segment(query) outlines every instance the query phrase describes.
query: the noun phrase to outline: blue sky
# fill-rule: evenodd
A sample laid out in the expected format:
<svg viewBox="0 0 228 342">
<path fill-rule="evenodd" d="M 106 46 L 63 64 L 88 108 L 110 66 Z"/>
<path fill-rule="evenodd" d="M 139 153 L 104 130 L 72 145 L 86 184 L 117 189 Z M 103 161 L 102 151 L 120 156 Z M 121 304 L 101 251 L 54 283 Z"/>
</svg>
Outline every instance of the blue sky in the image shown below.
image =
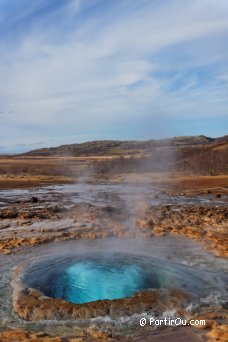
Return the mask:
<svg viewBox="0 0 228 342">
<path fill-rule="evenodd" d="M 194 135 L 203 134 L 214 137 L 227 134 L 228 124 L 228 0 L 35 0 L 0 0 L 0 153 L 25 151 L 35 148 L 100 139 L 147 139 L 181 135 Z"/>
</svg>

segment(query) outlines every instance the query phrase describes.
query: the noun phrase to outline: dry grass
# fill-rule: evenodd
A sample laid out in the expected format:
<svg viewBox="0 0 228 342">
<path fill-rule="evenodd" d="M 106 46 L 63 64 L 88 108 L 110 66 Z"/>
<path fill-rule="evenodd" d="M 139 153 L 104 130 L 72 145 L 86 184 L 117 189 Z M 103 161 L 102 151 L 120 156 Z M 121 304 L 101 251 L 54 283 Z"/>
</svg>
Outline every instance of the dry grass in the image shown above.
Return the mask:
<svg viewBox="0 0 228 342">
<path fill-rule="evenodd" d="M 168 184 L 178 188 L 188 188 L 227 187 L 228 179 L 228 175 L 220 175 L 214 176 L 198 174 L 194 172 L 179 172 L 167 166 L 166 162 L 162 165 L 158 158 L 155 169 L 154 164 L 149 156 L 127 157 L 117 157 L 114 155 L 106 157 L 102 156 L 88 157 L 0 157 L 0 189 L 19 188 L 25 188 L 49 184 L 64 183 L 68 183 L 76 180 L 80 177 L 87 176 L 93 179 L 94 175 L 98 175 L 105 177 L 111 181 L 116 181 L 120 182 L 124 181 L 137 182 L 159 183 Z M 169 163 L 173 162 L 170 158 Z"/>
<path fill-rule="evenodd" d="M 5 175 L 0 175 L 0 190 L 19 188 L 28 188 L 46 185 L 53 184 L 70 183 L 74 181 L 71 177 L 63 176 L 31 176 L 27 175 L 23 176 Z"/>
</svg>

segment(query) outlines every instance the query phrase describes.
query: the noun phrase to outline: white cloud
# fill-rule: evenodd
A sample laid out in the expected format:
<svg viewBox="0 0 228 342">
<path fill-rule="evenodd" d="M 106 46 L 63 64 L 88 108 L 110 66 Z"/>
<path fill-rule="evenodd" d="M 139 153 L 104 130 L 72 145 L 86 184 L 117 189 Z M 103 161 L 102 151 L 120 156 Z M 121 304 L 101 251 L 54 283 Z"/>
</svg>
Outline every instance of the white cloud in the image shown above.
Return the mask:
<svg viewBox="0 0 228 342">
<path fill-rule="evenodd" d="M 188 2 L 174 0 L 160 2 L 157 7 L 150 1 L 139 9 L 134 1 L 117 1 L 109 10 L 106 6 L 98 11 L 84 8 L 81 0 L 70 2 L 64 9 L 53 11 L 47 16 L 39 18 L 30 31 L 25 33 L 15 45 L 3 43 L 5 49 L 0 58 L 0 111 L 7 111 L 13 109 L 15 116 L 1 115 L 0 122 L 2 129 L 0 139 L 6 144 L 12 140 L 16 142 L 19 136 L 28 135 L 29 141 L 48 140 L 48 129 L 59 133 L 63 129 L 63 136 L 74 126 L 77 134 L 89 136 L 89 132 L 98 132 L 107 128 L 114 123 L 132 121 L 150 117 L 151 121 L 156 119 L 157 111 L 164 112 L 167 116 L 176 120 L 184 115 L 189 118 L 195 115 L 205 117 L 216 115 L 224 115 L 227 105 L 224 88 L 218 83 L 221 72 L 214 78 L 208 77 L 208 82 L 202 85 L 200 76 L 194 75 L 193 68 L 202 68 L 208 65 L 214 68 L 214 63 L 220 64 L 222 69 L 227 51 L 223 44 L 228 25 L 228 7 L 225 1 L 196 0 Z M 170 90 L 177 77 L 182 76 L 183 86 Z M 27 13 L 17 15 L 16 21 L 27 16 L 30 12 L 28 8 Z M 168 72 L 164 77 L 157 77 L 156 72 Z M 169 76 L 169 71 L 174 72 L 174 76 Z M 60 32 L 62 37 L 56 37 Z"/>
</svg>

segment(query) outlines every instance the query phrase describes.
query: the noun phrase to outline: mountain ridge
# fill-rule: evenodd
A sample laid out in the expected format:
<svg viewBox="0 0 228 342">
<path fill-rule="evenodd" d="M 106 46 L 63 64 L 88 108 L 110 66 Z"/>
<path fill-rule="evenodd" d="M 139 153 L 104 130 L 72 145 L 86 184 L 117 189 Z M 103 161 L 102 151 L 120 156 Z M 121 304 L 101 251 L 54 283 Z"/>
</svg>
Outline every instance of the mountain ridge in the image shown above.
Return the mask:
<svg viewBox="0 0 228 342">
<path fill-rule="evenodd" d="M 198 146 L 203 148 L 207 146 L 213 147 L 213 145 L 219 145 L 228 144 L 228 135 L 222 137 L 214 138 L 209 137 L 202 135 L 196 136 L 179 136 L 171 138 L 160 139 L 156 140 L 155 139 L 145 140 L 98 140 L 72 144 L 66 144 L 55 147 L 43 148 L 32 150 L 28 152 L 17 155 L 20 156 L 78 156 L 113 155 L 111 154 L 122 155 L 127 154 L 131 155 L 137 153 L 144 152 L 148 152 L 152 148 L 168 148 L 189 147 L 193 148 Z"/>
</svg>

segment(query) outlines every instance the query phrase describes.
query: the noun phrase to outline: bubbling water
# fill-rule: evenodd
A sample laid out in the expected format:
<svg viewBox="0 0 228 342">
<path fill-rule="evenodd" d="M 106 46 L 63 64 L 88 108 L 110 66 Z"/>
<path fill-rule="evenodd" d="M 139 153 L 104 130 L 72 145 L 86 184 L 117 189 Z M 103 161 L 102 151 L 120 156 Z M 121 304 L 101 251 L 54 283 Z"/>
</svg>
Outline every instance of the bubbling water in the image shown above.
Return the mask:
<svg viewBox="0 0 228 342">
<path fill-rule="evenodd" d="M 109 299 L 109 300 L 128 297 L 141 290 L 144 286 L 144 276 L 141 268 L 136 265 L 126 265 L 118 267 L 117 265 L 107 265 L 104 263 L 99 263 L 92 261 L 83 261 L 74 264 L 67 268 L 65 274 L 57 280 L 55 292 L 53 297 L 62 298 L 74 303 L 84 303 L 99 300 Z"/>
<path fill-rule="evenodd" d="M 199 295 L 201 291 L 205 291 L 208 285 L 208 280 L 202 279 L 201 274 L 185 265 L 179 265 L 168 262 L 161 261 L 155 258 L 148 258 L 148 256 L 127 254 L 128 253 L 95 252 L 97 253 L 84 253 L 80 255 L 69 255 L 58 257 L 54 257 L 41 261 L 30 266 L 26 271 L 24 275 L 24 280 L 27 286 L 40 290 L 47 296 L 55 298 L 61 298 L 73 303 L 81 304 L 101 300 L 110 300 L 129 297 L 143 290 L 154 289 L 159 289 L 175 287 L 191 293 L 195 295 Z"/>
</svg>

